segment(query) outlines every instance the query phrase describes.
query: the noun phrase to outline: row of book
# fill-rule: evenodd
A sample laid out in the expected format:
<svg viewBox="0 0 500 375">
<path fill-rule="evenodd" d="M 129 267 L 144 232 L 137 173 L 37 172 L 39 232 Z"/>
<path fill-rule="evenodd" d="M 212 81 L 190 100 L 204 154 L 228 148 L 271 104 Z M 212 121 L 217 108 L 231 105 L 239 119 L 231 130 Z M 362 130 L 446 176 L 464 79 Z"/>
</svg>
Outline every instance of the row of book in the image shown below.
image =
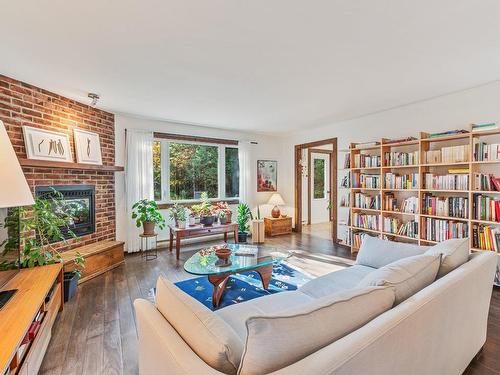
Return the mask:
<svg viewBox="0 0 500 375">
<path fill-rule="evenodd" d="M 367 174 L 356 172 L 354 173 L 353 174 L 353 182 L 352 180 L 353 187 L 358 188 L 380 188 L 380 182 L 381 180 L 380 175 Z"/>
<path fill-rule="evenodd" d="M 419 189 L 419 177 L 418 173 L 414 173 L 401 175 L 390 172 L 385 174 L 384 178 L 385 182 L 385 188 L 390 189 Z"/>
<path fill-rule="evenodd" d="M 354 213 L 353 216 L 353 226 L 355 227 L 374 230 L 379 230 L 379 215 L 371 215 L 359 213 Z"/>
<path fill-rule="evenodd" d="M 372 196 L 362 193 L 355 193 L 354 198 L 354 207 L 358 208 L 371 209 L 375 209 L 380 210 L 381 208 L 381 200 L 380 195 Z"/>
<path fill-rule="evenodd" d="M 351 241 L 352 246 L 359 249 L 361 246 L 363 239 L 363 237 L 367 234 L 360 232 L 355 232 L 350 235 L 352 243 Z"/>
<path fill-rule="evenodd" d="M 357 168 L 363 168 L 380 167 L 381 165 L 381 158 L 379 155 L 359 154 L 355 154 L 354 157 L 354 167 Z"/>
<path fill-rule="evenodd" d="M 472 203 L 473 203 L 472 207 L 473 213 L 473 218 L 477 220 L 482 220 L 489 221 L 500 222 L 500 201 L 496 198 L 485 195 L 479 194 L 474 194 Z"/>
<path fill-rule="evenodd" d="M 443 147 L 438 150 L 432 150 L 424 152 L 424 164 L 448 163 L 469 162 L 469 145 L 459 145 L 457 146 L 453 146 Z"/>
<path fill-rule="evenodd" d="M 415 151 L 413 152 L 388 152 L 384 153 L 384 165 L 389 166 L 404 166 L 419 165 L 419 151 Z"/>
<path fill-rule="evenodd" d="M 477 224 L 472 224 L 472 238 L 473 248 L 484 250 L 499 251 L 499 246 L 500 236 L 499 229 L 487 225 Z"/>
<path fill-rule="evenodd" d="M 469 174 L 454 174 L 440 175 L 436 175 L 432 173 L 426 173 L 424 177 L 425 177 L 425 188 L 428 189 L 453 190 L 468 190 L 469 184 Z"/>
<path fill-rule="evenodd" d="M 431 218 L 424 217 L 422 221 L 422 239 L 432 241 L 440 242 L 448 239 L 457 238 L 468 238 L 468 223 L 464 222 L 458 222 L 451 220 L 446 220 Z"/>
<path fill-rule="evenodd" d="M 418 238 L 418 225 L 417 221 L 413 220 L 406 222 L 402 222 L 400 219 L 391 217 L 385 217 L 383 220 L 383 224 L 384 232 L 399 235 L 405 236 L 413 238 Z"/>
<path fill-rule="evenodd" d="M 473 176 L 474 186 L 474 190 L 489 191 L 500 191 L 500 178 L 497 178 L 492 174 L 474 173 Z"/>
<path fill-rule="evenodd" d="M 464 197 L 452 197 L 454 196 L 446 197 L 434 196 L 426 192 L 423 196 L 423 213 L 428 215 L 443 216 L 461 218 L 468 218 L 469 214 L 468 210 L 469 210 L 468 198 Z"/>
<path fill-rule="evenodd" d="M 500 160 L 500 143 L 488 144 L 485 142 L 481 142 L 475 139 L 473 150 L 474 161 L 496 161 Z"/>
</svg>

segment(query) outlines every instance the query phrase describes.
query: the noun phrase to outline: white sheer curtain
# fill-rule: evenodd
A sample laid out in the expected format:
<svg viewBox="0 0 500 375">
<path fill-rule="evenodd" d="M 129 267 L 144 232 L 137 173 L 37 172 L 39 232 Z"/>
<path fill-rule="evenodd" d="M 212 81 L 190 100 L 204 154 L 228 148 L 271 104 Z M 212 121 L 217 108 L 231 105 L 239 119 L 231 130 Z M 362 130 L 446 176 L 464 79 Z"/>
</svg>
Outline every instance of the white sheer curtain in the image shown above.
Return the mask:
<svg viewBox="0 0 500 375">
<path fill-rule="evenodd" d="M 249 202 L 251 187 L 250 189 L 251 174 L 250 155 L 251 145 L 249 141 L 239 141 L 239 149 L 238 153 L 239 157 L 239 195 L 241 203 L 245 203 L 252 204 Z"/>
<path fill-rule="evenodd" d="M 127 129 L 126 136 L 126 186 L 127 208 L 127 252 L 137 252 L 140 248 L 140 243 L 139 234 L 142 233 L 142 228 L 137 228 L 135 222 L 131 217 L 133 204 L 142 199 L 153 199 L 154 195 L 153 180 L 153 153 L 152 149 L 153 143 L 153 133 L 149 131 Z"/>
</svg>

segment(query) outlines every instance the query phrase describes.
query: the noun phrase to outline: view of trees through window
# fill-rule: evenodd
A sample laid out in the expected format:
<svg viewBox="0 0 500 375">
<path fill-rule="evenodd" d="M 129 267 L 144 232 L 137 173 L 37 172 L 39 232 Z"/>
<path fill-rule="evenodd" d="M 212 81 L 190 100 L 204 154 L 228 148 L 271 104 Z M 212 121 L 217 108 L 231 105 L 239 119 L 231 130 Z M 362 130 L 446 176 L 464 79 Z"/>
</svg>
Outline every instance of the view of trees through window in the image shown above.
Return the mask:
<svg viewBox="0 0 500 375">
<path fill-rule="evenodd" d="M 158 201 L 162 199 L 161 184 L 161 141 L 153 141 L 153 167 L 154 189 L 154 199 Z"/>
<path fill-rule="evenodd" d="M 226 197 L 239 197 L 239 169 L 238 148 L 225 147 L 225 179 Z"/>
<path fill-rule="evenodd" d="M 325 198 L 325 159 L 314 159 L 314 165 L 313 163 L 314 173 L 314 191 L 313 193 L 314 199 L 320 199 Z"/>
</svg>

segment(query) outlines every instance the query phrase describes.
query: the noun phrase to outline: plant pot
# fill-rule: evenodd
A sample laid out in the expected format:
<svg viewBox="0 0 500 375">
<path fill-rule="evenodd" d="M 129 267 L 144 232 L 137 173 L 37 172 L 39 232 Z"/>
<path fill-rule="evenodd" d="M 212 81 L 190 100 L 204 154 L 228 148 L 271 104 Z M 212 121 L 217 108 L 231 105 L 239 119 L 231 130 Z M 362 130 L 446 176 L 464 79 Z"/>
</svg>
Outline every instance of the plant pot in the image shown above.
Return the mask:
<svg viewBox="0 0 500 375">
<path fill-rule="evenodd" d="M 183 229 L 187 228 L 186 227 L 186 221 L 178 221 L 177 224 L 178 228 Z"/>
<path fill-rule="evenodd" d="M 220 217 L 219 220 L 220 220 L 220 224 L 223 225 L 227 223 L 227 217 Z"/>
<path fill-rule="evenodd" d="M 64 301 L 66 302 L 68 301 L 76 294 L 78 282 L 80 278 L 77 274 L 75 274 L 72 272 L 64 272 Z"/>
<path fill-rule="evenodd" d="M 155 223 L 153 222 L 145 221 L 147 222 L 143 222 L 143 234 L 147 235 L 151 235 L 154 234 L 155 228 Z"/>
<path fill-rule="evenodd" d="M 248 234 L 245 232 L 238 232 L 238 242 L 241 243 L 245 243 L 247 242 L 247 238 Z"/>
<path fill-rule="evenodd" d="M 200 220 L 201 220 L 200 216 L 197 216 L 193 219 L 195 219 L 195 224 L 200 224 Z"/>
<path fill-rule="evenodd" d="M 212 215 L 208 216 L 202 216 L 200 219 L 200 223 L 206 227 L 207 226 L 212 226 L 214 222 L 215 217 Z"/>
</svg>

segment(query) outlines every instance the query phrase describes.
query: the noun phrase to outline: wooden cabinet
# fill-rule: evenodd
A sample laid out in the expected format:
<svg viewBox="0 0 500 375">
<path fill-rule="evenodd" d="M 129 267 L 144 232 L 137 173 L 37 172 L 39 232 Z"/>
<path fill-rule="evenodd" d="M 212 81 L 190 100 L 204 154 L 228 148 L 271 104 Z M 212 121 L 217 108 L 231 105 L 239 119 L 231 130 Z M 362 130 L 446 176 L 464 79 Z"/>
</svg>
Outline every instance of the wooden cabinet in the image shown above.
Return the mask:
<svg viewBox="0 0 500 375">
<path fill-rule="evenodd" d="M 288 234 L 292 232 L 292 217 L 283 217 L 277 218 L 267 217 L 264 218 L 265 228 L 265 232 L 266 236 L 275 236 L 279 235 Z"/>
</svg>

